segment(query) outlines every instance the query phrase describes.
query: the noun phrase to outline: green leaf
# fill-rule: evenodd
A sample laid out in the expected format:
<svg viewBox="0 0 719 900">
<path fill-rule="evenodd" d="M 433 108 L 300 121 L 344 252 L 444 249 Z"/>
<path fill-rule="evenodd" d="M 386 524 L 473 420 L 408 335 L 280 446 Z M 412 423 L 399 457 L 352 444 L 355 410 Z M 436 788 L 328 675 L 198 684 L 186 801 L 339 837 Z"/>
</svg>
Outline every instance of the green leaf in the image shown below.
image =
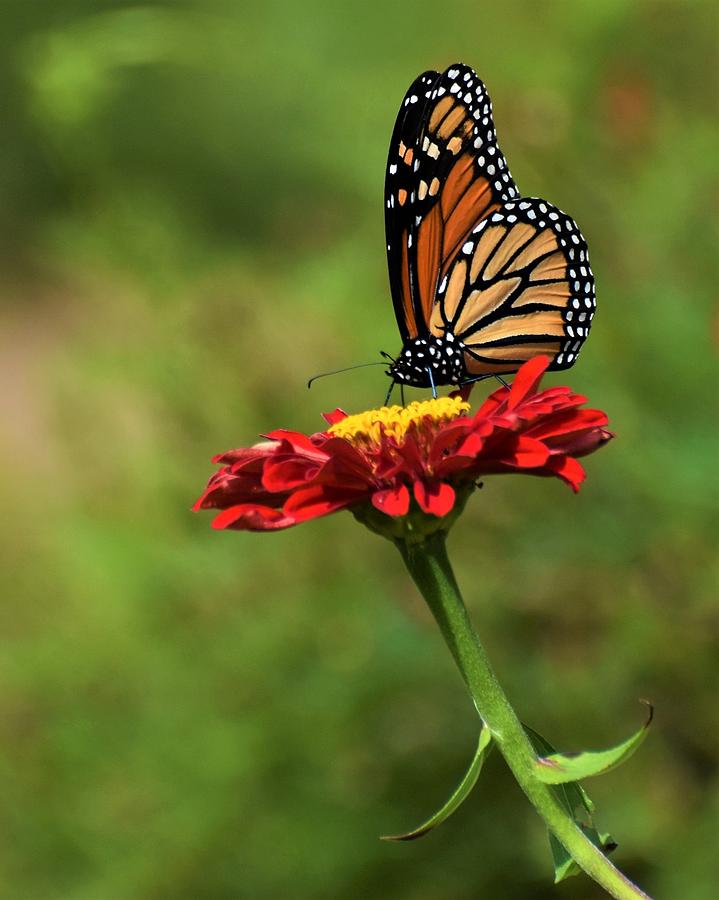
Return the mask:
<svg viewBox="0 0 719 900">
<path fill-rule="evenodd" d="M 653 717 L 653 708 L 649 704 L 649 714 L 643 726 L 627 740 L 610 749 L 602 751 L 589 751 L 570 754 L 552 753 L 538 758 L 534 767 L 537 778 L 544 783 L 554 785 L 573 782 L 605 773 L 615 768 L 631 756 L 644 740 Z"/>
<path fill-rule="evenodd" d="M 561 784 L 552 784 L 552 790 L 565 808 L 574 819 L 578 826 L 592 842 L 606 853 L 610 853 L 617 845 L 608 833 L 600 834 L 593 825 L 592 818 L 594 804 L 580 784 L 575 781 Z M 568 877 L 579 874 L 581 870 L 564 847 L 554 835 L 549 833 L 549 841 L 554 863 L 556 884 Z M 543 756 L 555 754 L 555 748 L 544 738 L 528 726 L 523 725 L 536 752 Z M 583 822 L 580 816 L 588 820 Z"/>
<path fill-rule="evenodd" d="M 555 884 L 567 878 L 581 873 L 581 869 L 563 846 L 553 834 L 549 833 L 549 840 L 554 862 L 555 876 L 554 880 Z M 578 823 L 581 829 L 590 840 L 606 854 L 612 852 L 617 846 L 609 834 L 600 834 L 594 827 Z"/>
<path fill-rule="evenodd" d="M 575 814 L 577 809 L 583 809 L 590 817 L 594 811 L 594 804 L 580 784 L 575 782 L 555 786 L 555 792 L 570 813 Z M 537 732 L 525 724 L 524 727 L 537 754 L 544 756 L 556 753 L 555 748 Z"/>
<path fill-rule="evenodd" d="M 433 815 L 417 828 L 403 834 L 382 836 L 380 840 L 395 841 L 408 841 L 416 839 L 426 834 L 449 817 L 459 807 L 469 794 L 475 785 L 484 762 L 491 748 L 491 735 L 487 726 L 483 725 L 474 757 L 462 781 L 444 805 Z"/>
</svg>

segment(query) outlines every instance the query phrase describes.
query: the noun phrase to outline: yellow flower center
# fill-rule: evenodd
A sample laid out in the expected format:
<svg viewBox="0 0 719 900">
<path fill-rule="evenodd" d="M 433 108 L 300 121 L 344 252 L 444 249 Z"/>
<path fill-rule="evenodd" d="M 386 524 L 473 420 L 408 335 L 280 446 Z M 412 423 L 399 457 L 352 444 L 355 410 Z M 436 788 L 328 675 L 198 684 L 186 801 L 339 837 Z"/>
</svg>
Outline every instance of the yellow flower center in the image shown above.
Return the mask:
<svg viewBox="0 0 719 900">
<path fill-rule="evenodd" d="M 327 429 L 331 435 L 347 440 L 351 443 L 369 449 L 378 447 L 383 440 L 390 439 L 399 445 L 404 441 L 408 433 L 413 432 L 417 433 L 428 427 L 444 424 L 467 412 L 471 406 L 459 397 L 444 397 L 423 401 L 415 401 L 404 407 L 398 406 L 385 407 L 349 416 Z"/>
</svg>

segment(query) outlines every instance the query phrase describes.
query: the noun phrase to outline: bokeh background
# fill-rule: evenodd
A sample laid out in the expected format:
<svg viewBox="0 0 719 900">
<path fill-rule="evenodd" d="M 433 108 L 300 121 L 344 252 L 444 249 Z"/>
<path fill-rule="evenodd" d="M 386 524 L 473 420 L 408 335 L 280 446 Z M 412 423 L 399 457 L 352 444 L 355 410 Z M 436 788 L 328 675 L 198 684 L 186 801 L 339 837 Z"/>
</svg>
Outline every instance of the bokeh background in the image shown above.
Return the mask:
<svg viewBox="0 0 719 900">
<path fill-rule="evenodd" d="M 717 10 L 701 2 L 567 2 L 247 3 L 218 0 L 133 4 L 96 0 L 5 0 L 0 7 L 2 126 L 0 130 L 0 365 L 3 520 L 0 530 L 0 897 L 20 900 L 332 900 L 336 898 L 586 900 L 604 895 L 581 877 L 554 887 L 542 826 L 494 754 L 471 798 L 449 822 L 419 843 L 388 846 L 376 836 L 414 826 L 447 797 L 473 753 L 477 722 L 445 648 L 393 550 L 345 514 L 272 536 L 212 532 L 209 517 L 188 511 L 212 471 L 208 458 L 275 425 L 315 431 L 326 408 L 361 410 L 381 402 L 387 382 L 379 369 L 362 369 L 304 388 L 307 376 L 399 348 L 386 280 L 382 211 L 385 154 L 398 102 L 416 73 L 463 59 L 477 69 L 493 96 L 499 137 L 520 188 L 571 211 L 589 238 L 600 311 L 579 365 L 565 379 L 609 412 L 619 439 L 587 464 L 590 479 L 579 496 L 548 480 L 490 478 L 453 533 L 451 551 L 475 620 L 520 715 L 563 749 L 608 745 L 630 733 L 641 719 L 640 696 L 657 705 L 652 736 L 625 767 L 590 784 L 600 824 L 617 838 L 617 862 L 657 897 L 709 900 L 717 891 L 716 463 L 715 257 Z"/>
</svg>

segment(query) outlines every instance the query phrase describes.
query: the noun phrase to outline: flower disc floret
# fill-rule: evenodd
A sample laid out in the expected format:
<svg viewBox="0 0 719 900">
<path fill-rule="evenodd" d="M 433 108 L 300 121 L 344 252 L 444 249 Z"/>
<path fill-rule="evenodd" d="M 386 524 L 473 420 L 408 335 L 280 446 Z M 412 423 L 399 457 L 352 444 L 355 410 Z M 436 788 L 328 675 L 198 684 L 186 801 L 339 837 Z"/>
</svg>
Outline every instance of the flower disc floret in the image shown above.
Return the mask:
<svg viewBox="0 0 719 900">
<path fill-rule="evenodd" d="M 348 441 L 359 448 L 372 450 L 380 449 L 383 443 L 390 441 L 397 445 L 403 444 L 409 434 L 414 437 L 431 436 L 437 427 L 447 423 L 468 412 L 471 405 L 458 396 L 429 399 L 425 401 L 414 401 L 404 407 L 395 405 L 348 416 L 330 426 L 327 433 Z"/>
</svg>

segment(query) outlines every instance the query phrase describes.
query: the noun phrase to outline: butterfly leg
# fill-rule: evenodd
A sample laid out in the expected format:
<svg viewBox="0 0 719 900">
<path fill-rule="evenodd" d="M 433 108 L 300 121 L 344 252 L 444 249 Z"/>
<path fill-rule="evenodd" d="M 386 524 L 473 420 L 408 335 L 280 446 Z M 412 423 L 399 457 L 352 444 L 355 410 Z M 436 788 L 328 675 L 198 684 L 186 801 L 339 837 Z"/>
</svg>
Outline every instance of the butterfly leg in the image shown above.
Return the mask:
<svg viewBox="0 0 719 900">
<path fill-rule="evenodd" d="M 432 371 L 429 366 L 426 370 L 428 374 L 432 392 L 433 399 L 437 399 L 437 392 L 433 376 Z"/>
<path fill-rule="evenodd" d="M 466 380 L 460 383 L 459 387 L 478 382 L 490 378 L 494 378 L 498 380 L 501 384 L 503 386 L 509 390 L 510 386 L 508 382 L 498 374 L 484 374 L 471 379 Z"/>
<path fill-rule="evenodd" d="M 484 374 L 470 379 L 468 379 L 458 383 L 458 387 L 462 387 L 468 384 L 476 383 L 494 376 L 488 374 Z"/>
<path fill-rule="evenodd" d="M 403 407 L 406 405 L 405 398 L 404 383 L 400 383 L 400 391 L 401 403 Z"/>
<path fill-rule="evenodd" d="M 385 407 L 388 406 L 396 381 L 395 383 L 394 379 L 391 383 L 383 404 Z"/>
</svg>

